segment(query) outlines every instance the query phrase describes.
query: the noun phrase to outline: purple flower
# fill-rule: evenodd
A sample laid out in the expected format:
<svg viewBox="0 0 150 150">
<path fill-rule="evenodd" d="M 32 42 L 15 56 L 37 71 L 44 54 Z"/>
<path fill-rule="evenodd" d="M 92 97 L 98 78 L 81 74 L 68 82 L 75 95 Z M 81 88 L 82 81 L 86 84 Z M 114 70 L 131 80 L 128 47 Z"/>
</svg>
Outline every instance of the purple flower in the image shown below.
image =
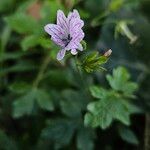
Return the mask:
<svg viewBox="0 0 150 150">
<path fill-rule="evenodd" d="M 51 35 L 51 40 L 61 47 L 61 50 L 58 52 L 57 57 L 58 60 L 62 60 L 65 55 L 66 51 L 71 51 L 72 54 L 75 55 L 79 52 L 76 50 L 78 50 L 82 51 L 83 49 L 82 45 L 80 43 L 84 37 L 84 33 L 82 29 L 83 25 L 84 27 L 84 23 L 80 18 L 80 16 L 77 10 L 73 10 L 73 12 L 70 12 L 67 17 L 64 15 L 63 11 L 59 10 L 57 12 L 57 24 L 47 24 L 44 28 L 46 32 L 50 35 Z"/>
</svg>

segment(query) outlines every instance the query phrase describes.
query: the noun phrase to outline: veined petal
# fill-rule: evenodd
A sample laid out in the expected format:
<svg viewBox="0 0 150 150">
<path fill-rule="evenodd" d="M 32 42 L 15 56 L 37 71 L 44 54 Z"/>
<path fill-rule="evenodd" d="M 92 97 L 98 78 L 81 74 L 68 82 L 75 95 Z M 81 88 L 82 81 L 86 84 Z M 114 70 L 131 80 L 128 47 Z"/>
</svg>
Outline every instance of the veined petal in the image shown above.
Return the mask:
<svg viewBox="0 0 150 150">
<path fill-rule="evenodd" d="M 62 60 L 64 58 L 66 51 L 67 50 L 63 49 L 59 51 L 57 55 L 57 60 Z"/>
<path fill-rule="evenodd" d="M 75 43 L 80 43 L 81 41 L 81 39 L 82 41 L 84 37 L 84 33 L 81 29 L 80 31 L 72 35 L 72 41 L 77 42 Z"/>
<path fill-rule="evenodd" d="M 58 10 L 57 13 L 57 25 L 58 25 L 62 28 L 67 32 L 68 32 L 69 28 L 66 16 L 65 15 L 63 12 L 64 11 Z"/>
<path fill-rule="evenodd" d="M 72 38 L 72 39 L 65 48 L 65 49 L 69 50 L 74 49 L 79 49 L 81 52 L 83 49 L 81 46 L 83 45 L 80 45 L 80 43 L 83 39 L 84 38 L 84 34 L 82 30 L 79 31 L 81 32 L 78 32 L 75 34 L 74 35 Z"/>
<path fill-rule="evenodd" d="M 44 28 L 46 32 L 50 35 L 51 35 L 51 38 L 57 45 L 64 46 L 64 44 L 62 40 L 65 36 L 65 34 L 63 30 L 62 31 L 62 27 L 61 29 L 60 26 L 53 24 L 49 24 L 44 27 Z"/>
<path fill-rule="evenodd" d="M 74 17 L 76 18 L 80 18 L 79 12 L 75 9 L 74 8 L 73 13 Z"/>
<path fill-rule="evenodd" d="M 75 18 L 79 18 L 80 20 L 80 16 L 77 10 L 75 8 L 72 13 L 71 11 L 70 14 L 69 12 L 67 19 L 68 17 L 68 21 Z"/>
<path fill-rule="evenodd" d="M 76 49 L 78 48 L 78 45 L 75 41 L 71 40 L 69 44 L 65 47 L 67 50 Z"/>
<path fill-rule="evenodd" d="M 44 27 L 44 28 L 47 33 L 52 36 L 56 36 L 61 39 L 64 35 L 64 34 L 59 26 L 58 26 L 54 24 L 49 24 Z"/>
<path fill-rule="evenodd" d="M 65 47 L 65 44 L 62 40 L 55 37 L 51 37 L 51 40 L 58 45 L 62 47 Z"/>
<path fill-rule="evenodd" d="M 71 25 L 68 27 L 71 27 L 69 28 L 73 30 L 80 29 L 84 26 L 84 22 L 80 19 L 78 18 L 73 19 L 71 20 L 69 25 Z"/>
</svg>

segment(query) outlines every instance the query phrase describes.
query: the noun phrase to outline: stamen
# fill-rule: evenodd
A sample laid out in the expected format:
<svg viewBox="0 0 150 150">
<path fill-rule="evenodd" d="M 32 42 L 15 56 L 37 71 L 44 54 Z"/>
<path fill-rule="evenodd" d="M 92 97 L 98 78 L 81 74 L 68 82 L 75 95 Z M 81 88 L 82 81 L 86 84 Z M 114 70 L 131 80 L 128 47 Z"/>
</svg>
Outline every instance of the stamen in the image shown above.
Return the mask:
<svg viewBox="0 0 150 150">
<path fill-rule="evenodd" d="M 62 40 L 65 44 L 65 48 L 67 46 L 72 39 L 72 38 L 69 33 L 67 39 L 62 39 Z"/>
</svg>

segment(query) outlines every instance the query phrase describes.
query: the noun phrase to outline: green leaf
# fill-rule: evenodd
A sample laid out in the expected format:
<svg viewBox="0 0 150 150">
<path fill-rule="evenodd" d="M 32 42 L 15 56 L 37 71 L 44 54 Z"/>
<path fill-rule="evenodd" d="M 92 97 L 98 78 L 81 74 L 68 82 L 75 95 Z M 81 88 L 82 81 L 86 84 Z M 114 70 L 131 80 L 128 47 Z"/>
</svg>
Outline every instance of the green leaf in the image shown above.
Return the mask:
<svg viewBox="0 0 150 150">
<path fill-rule="evenodd" d="M 142 111 L 137 107 L 129 102 L 128 98 L 132 98 L 134 96 L 133 93 L 137 88 L 137 84 L 134 83 L 129 81 L 130 77 L 130 75 L 125 68 L 121 67 L 117 67 L 119 68 L 113 70 L 113 76 L 109 75 L 107 75 L 107 79 L 112 88 L 112 90 L 107 90 L 103 88 L 100 88 L 96 86 L 91 86 L 90 89 L 91 93 L 93 97 L 98 99 L 97 101 L 89 103 L 87 107 L 88 111 L 89 112 L 85 114 L 84 124 L 89 126 L 96 127 L 100 126 L 103 130 L 104 129 L 110 126 L 113 120 L 118 120 L 124 124 L 127 125 L 131 124 L 130 123 L 130 118 L 129 118 L 132 113 L 138 113 Z"/>
<path fill-rule="evenodd" d="M 93 130 L 91 130 L 88 128 L 82 128 L 78 131 L 77 138 L 77 146 L 78 150 L 93 150 L 94 148 L 94 138 L 95 136 Z"/>
<path fill-rule="evenodd" d="M 63 147 L 64 146 L 69 144 L 72 138 L 76 128 L 76 123 L 74 121 L 65 119 L 57 119 L 55 120 L 49 120 L 46 128 L 44 129 L 43 130 L 41 135 L 43 139 L 49 140 L 53 142 L 54 142 L 55 148 L 55 149 L 59 149 Z"/>
<path fill-rule="evenodd" d="M 100 99 L 105 97 L 107 94 L 108 93 L 107 90 L 106 90 L 103 88 L 101 88 L 97 86 L 91 86 L 90 89 L 90 91 L 93 97 L 97 98 L 101 98 Z"/>
<path fill-rule="evenodd" d="M 3 52 L 5 49 L 11 34 L 11 30 L 7 25 L 3 30 L 1 37 L 1 48 Z"/>
<path fill-rule="evenodd" d="M 133 131 L 128 128 L 124 127 L 120 127 L 119 129 L 119 133 L 122 139 L 127 142 L 132 144 L 137 145 L 139 144 L 139 142 L 136 136 Z"/>
<path fill-rule="evenodd" d="M 16 13 L 10 16 L 5 18 L 6 21 L 9 26 L 15 31 L 22 34 L 22 33 L 26 34 L 31 33 L 37 32 L 36 31 L 38 28 L 38 24 L 35 19 L 30 16 L 23 13 L 17 13 L 16 11 Z"/>
<path fill-rule="evenodd" d="M 1 0 L 0 3 L 0 12 L 8 11 L 8 10 L 12 8 L 12 7 L 15 2 L 15 0 Z"/>
<path fill-rule="evenodd" d="M 109 11 L 113 11 L 114 12 L 119 10 L 119 8 L 120 10 L 124 3 L 124 0 L 112 0 L 110 3 L 109 7 Z"/>
<path fill-rule="evenodd" d="M 26 36 L 21 42 L 21 46 L 24 51 L 30 49 L 28 48 L 32 48 L 39 44 L 39 37 L 35 35 L 29 35 L 31 36 Z"/>
<path fill-rule="evenodd" d="M 62 97 L 63 95 L 63 99 L 60 103 L 62 112 L 66 115 L 70 117 L 79 117 L 81 114 L 82 109 L 86 107 L 86 104 L 84 98 L 85 98 L 81 92 L 80 94 L 78 90 L 78 92 L 71 90 L 65 90 L 64 92 L 63 90 Z"/>
<path fill-rule="evenodd" d="M 130 77 L 130 75 L 125 68 L 121 67 L 119 67 L 113 70 L 113 75 L 111 76 L 112 75 L 107 75 L 106 77 L 110 85 L 114 90 L 118 91 L 122 91 L 125 95 L 130 97 L 131 96 L 132 98 L 133 92 L 137 90 L 138 86 L 136 83 L 129 81 Z"/>
<path fill-rule="evenodd" d="M 33 89 L 27 93 L 19 98 L 15 101 L 14 100 L 13 106 L 14 110 L 13 108 L 13 116 L 14 118 L 18 118 L 24 115 L 28 115 L 32 114 L 34 108 L 34 104 L 37 103 L 39 107 L 45 110 L 52 111 L 53 109 L 53 104 L 49 97 L 49 96 L 45 91 L 38 89 Z"/>
<path fill-rule="evenodd" d="M 25 55 L 25 53 L 21 51 L 17 52 L 10 52 L 0 53 L 0 62 L 9 60 L 13 60 L 18 59 Z"/>
<path fill-rule="evenodd" d="M 43 108 L 42 109 L 50 111 L 54 110 L 54 107 L 51 99 L 48 93 L 43 90 L 38 90 L 37 93 L 36 98 L 39 105 L 39 107 Z"/>
<path fill-rule="evenodd" d="M 49 22 L 46 21 L 53 22 L 54 22 L 56 18 L 56 14 L 58 9 L 64 10 L 62 9 L 64 9 L 61 3 L 58 2 L 60 1 L 44 1 L 43 5 L 40 12 L 42 18 L 45 22 L 45 24 Z"/>
<path fill-rule="evenodd" d="M 38 68 L 39 67 L 35 66 L 36 65 L 31 62 L 27 61 L 21 61 L 17 63 L 13 66 L 6 68 L 8 67 L 2 68 L 1 66 L 0 70 L 0 74 L 1 76 L 11 72 L 21 72 L 30 71 L 28 70 L 32 71 Z"/>
<path fill-rule="evenodd" d="M 21 42 L 21 46 L 24 51 L 25 51 L 36 46 L 40 45 L 42 47 L 47 49 L 48 47 L 48 49 L 52 48 L 53 44 L 52 44 L 51 40 L 43 37 L 40 36 L 42 35 L 38 35 L 34 34 L 35 35 L 30 35 L 25 37 Z"/>
<path fill-rule="evenodd" d="M 125 100 L 121 99 L 117 96 L 116 95 L 115 93 L 110 91 L 107 95 L 100 100 L 95 102 L 92 102 L 88 104 L 87 108 L 89 112 L 87 113 L 86 113 L 84 122 L 85 124 L 93 127 L 97 127 L 99 126 L 103 129 L 109 127 L 113 120 L 116 119 L 120 121 L 126 125 L 129 125 L 130 123 L 129 117 L 130 113 L 130 111 L 128 107 L 124 103 Z"/>
<path fill-rule="evenodd" d="M 40 46 L 44 47 L 42 48 L 50 49 L 50 48 L 54 50 L 55 51 L 54 47 L 54 43 L 48 38 L 44 38 L 43 37 L 39 38 L 39 42 L 38 40 Z"/>
<path fill-rule="evenodd" d="M 37 94 L 35 90 L 33 90 L 28 93 L 19 98 L 15 101 L 14 100 L 13 106 L 14 110 L 13 108 L 13 116 L 14 118 L 18 118 L 24 115 L 28 115 L 32 113 L 34 105 L 34 102 L 36 94 Z"/>
<path fill-rule="evenodd" d="M 16 93 L 21 94 L 25 93 L 31 89 L 31 85 L 27 84 L 29 83 L 23 82 L 16 82 L 14 83 L 9 86 L 9 90 L 11 90 L 11 91 Z"/>
</svg>

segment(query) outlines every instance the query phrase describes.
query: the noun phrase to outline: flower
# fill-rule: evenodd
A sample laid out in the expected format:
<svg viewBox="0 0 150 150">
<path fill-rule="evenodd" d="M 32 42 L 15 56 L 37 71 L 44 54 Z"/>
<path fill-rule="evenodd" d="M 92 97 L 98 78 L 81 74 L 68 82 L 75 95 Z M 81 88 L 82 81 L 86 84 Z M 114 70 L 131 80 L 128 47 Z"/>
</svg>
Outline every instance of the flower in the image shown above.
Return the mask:
<svg viewBox="0 0 150 150">
<path fill-rule="evenodd" d="M 66 51 L 71 51 L 71 54 L 75 55 L 79 52 L 77 50 L 83 51 L 83 48 L 81 44 L 80 43 L 84 37 L 84 33 L 82 29 L 82 28 L 84 25 L 83 19 L 82 21 L 80 18 L 80 16 L 77 10 L 73 10 L 73 12 L 70 12 L 67 17 L 64 15 L 63 11 L 59 10 L 57 12 L 57 24 L 47 24 L 44 28 L 46 32 L 50 35 L 51 35 L 51 40 L 55 43 L 61 47 L 61 50 L 58 52 L 57 57 L 58 60 L 62 60 L 64 58 Z"/>
</svg>

